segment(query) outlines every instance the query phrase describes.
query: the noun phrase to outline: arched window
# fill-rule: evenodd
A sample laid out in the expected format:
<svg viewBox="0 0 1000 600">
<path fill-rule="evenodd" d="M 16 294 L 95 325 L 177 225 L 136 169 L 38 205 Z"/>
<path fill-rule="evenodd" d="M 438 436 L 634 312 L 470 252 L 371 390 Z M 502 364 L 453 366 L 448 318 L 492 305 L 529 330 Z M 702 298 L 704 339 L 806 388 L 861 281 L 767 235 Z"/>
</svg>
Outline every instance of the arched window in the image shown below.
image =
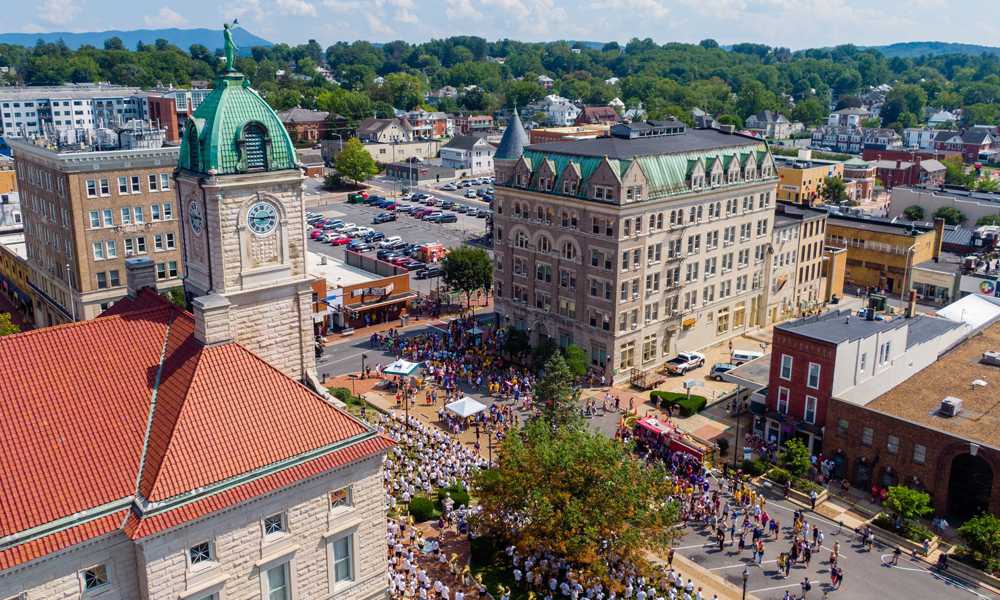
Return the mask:
<svg viewBox="0 0 1000 600">
<path fill-rule="evenodd" d="M 690 211 L 689 222 L 694 222 L 696 219 L 696 207 L 691 206 Z"/>
<path fill-rule="evenodd" d="M 551 223 L 551 222 L 553 218 L 553 212 L 551 208 L 547 208 L 549 209 L 546 209 L 546 216 L 545 216 L 547 223 Z"/>
<path fill-rule="evenodd" d="M 568 213 L 562 211 L 561 216 L 561 226 L 564 227 L 568 227 L 569 225 L 569 217 Z"/>
<path fill-rule="evenodd" d="M 733 212 L 732 204 L 732 200 L 730 199 L 731 200 L 727 200 L 726 212 L 726 216 L 730 216 Z"/>
<path fill-rule="evenodd" d="M 521 218 L 521 206 L 519 203 L 515 203 L 514 206 L 514 214 L 515 218 Z"/>
<path fill-rule="evenodd" d="M 524 249 L 527 245 L 527 235 L 523 232 L 518 232 L 515 236 L 515 243 L 516 247 Z"/>
<path fill-rule="evenodd" d="M 672 227 L 676 225 L 676 211 L 672 211 L 670 212 L 669 223 L 670 227 Z"/>
<path fill-rule="evenodd" d="M 259 123 L 254 122 L 247 125 L 244 129 L 244 135 L 246 166 L 247 170 L 258 170 L 267 168 L 266 153 L 266 132 L 263 126 Z"/>
<path fill-rule="evenodd" d="M 189 160 L 188 165 L 189 170 L 200 171 L 200 149 L 197 131 L 195 127 L 191 126 L 188 133 Z"/>
<path fill-rule="evenodd" d="M 661 231 L 664 227 L 664 214 L 660 212 L 657 216 L 657 229 Z"/>
<path fill-rule="evenodd" d="M 572 213 L 571 218 L 570 225 L 572 229 L 576 229 L 578 226 L 578 216 L 576 213 Z"/>
<path fill-rule="evenodd" d="M 550 248 L 550 243 L 548 238 L 544 236 L 539 238 L 538 245 L 538 250 L 543 253 L 547 253 Z"/>
<path fill-rule="evenodd" d="M 703 215 L 703 207 L 699 205 L 697 208 L 697 222 L 701 222 Z"/>
<path fill-rule="evenodd" d="M 540 223 L 543 220 L 544 216 L 544 212 L 543 208 L 541 206 L 537 207 L 536 212 L 537 219 Z"/>
<path fill-rule="evenodd" d="M 567 241 L 563 243 L 562 250 L 562 257 L 565 259 L 575 259 L 577 254 L 576 249 L 572 242 Z"/>
</svg>

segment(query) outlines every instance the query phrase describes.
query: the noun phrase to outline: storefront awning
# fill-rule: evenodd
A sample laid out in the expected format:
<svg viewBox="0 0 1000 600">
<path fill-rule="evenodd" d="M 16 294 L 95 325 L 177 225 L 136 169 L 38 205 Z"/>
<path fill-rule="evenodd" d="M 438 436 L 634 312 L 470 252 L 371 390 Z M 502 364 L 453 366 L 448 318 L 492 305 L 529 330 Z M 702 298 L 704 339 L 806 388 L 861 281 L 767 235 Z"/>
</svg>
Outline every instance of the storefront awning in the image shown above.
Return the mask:
<svg viewBox="0 0 1000 600">
<path fill-rule="evenodd" d="M 363 304 L 359 303 L 355 304 L 345 305 L 345 310 L 353 311 L 357 312 L 380 307 L 397 303 L 401 301 L 406 301 L 418 296 L 415 292 L 407 292 L 394 295 L 386 299 L 378 302 Z"/>
<path fill-rule="evenodd" d="M 766 406 L 764 403 L 756 402 L 751 402 L 749 408 L 750 412 L 755 415 L 760 416 L 764 416 L 766 412 Z"/>
</svg>

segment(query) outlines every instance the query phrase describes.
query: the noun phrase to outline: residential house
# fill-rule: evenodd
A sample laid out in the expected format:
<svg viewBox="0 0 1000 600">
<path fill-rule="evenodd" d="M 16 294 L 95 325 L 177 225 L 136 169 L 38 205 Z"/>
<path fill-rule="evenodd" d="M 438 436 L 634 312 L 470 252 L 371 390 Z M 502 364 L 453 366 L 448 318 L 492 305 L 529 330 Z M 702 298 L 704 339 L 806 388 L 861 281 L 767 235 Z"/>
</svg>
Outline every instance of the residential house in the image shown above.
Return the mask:
<svg viewBox="0 0 1000 600">
<path fill-rule="evenodd" d="M 548 89 L 552 87 L 554 80 L 545 75 L 538 75 L 538 82 L 544 89 Z"/>
<path fill-rule="evenodd" d="M 822 126 L 814 129 L 812 135 L 812 144 L 845 153 L 860 154 L 865 148 L 890 149 L 903 148 L 903 139 L 894 130 L 886 128 L 868 128 L 840 126 Z"/>
<path fill-rule="evenodd" d="M 407 123 L 411 126 L 413 139 L 420 138 L 427 139 L 437 137 L 443 137 L 455 135 L 455 124 L 454 119 L 445 113 L 440 111 L 430 112 L 420 109 L 405 112 L 403 117 Z"/>
<path fill-rule="evenodd" d="M 745 120 L 745 128 L 752 132 L 758 133 L 764 137 L 777 138 L 783 139 L 789 137 L 789 122 L 787 118 L 782 115 L 773 112 L 769 110 L 765 110 L 755 115 L 752 115 Z"/>
<path fill-rule="evenodd" d="M 898 185 L 905 185 L 936 186 L 944 183 L 946 169 L 944 165 L 936 160 L 923 160 L 918 157 L 913 162 L 898 160 L 880 160 L 873 163 L 876 170 L 876 177 L 883 182 L 884 187 L 888 192 Z"/>
<path fill-rule="evenodd" d="M 863 120 L 872 117 L 871 111 L 863 108 L 846 108 L 841 110 L 832 112 L 828 115 L 828 125 L 832 127 L 848 127 L 853 128 L 860 127 Z"/>
<path fill-rule="evenodd" d="M 445 86 L 436 91 L 425 94 L 425 98 L 430 106 L 436 106 L 444 98 L 450 98 L 455 99 L 458 95 L 458 90 L 451 86 Z"/>
<path fill-rule="evenodd" d="M 496 148 L 479 136 L 471 136 L 461 135 L 455 137 L 440 148 L 441 167 L 464 172 L 470 176 L 475 177 L 486 174 L 493 174 L 493 158 Z"/>
<path fill-rule="evenodd" d="M 369 118 L 358 125 L 354 134 L 357 138 L 365 142 L 392 143 L 407 142 L 413 139 L 412 133 L 413 129 L 409 122 L 405 119 L 379 119 Z"/>
<path fill-rule="evenodd" d="M 582 126 L 583 125 L 612 125 L 620 120 L 616 111 L 612 106 L 600 106 L 596 107 L 584 107 L 574 121 L 574 125 Z"/>
<path fill-rule="evenodd" d="M 952 112 L 944 110 L 942 110 L 931 116 L 928 120 L 928 124 L 932 129 L 938 126 L 949 124 L 953 126 L 960 122 L 960 117 Z"/>
<path fill-rule="evenodd" d="M 477 116 L 460 114 L 454 117 L 454 127 L 457 133 L 464 135 L 493 133 L 494 129 L 494 122 L 492 117 L 485 115 L 481 115 Z"/>
<path fill-rule="evenodd" d="M 997 148 L 1000 144 L 1000 139 L 991 128 L 974 127 L 963 132 L 945 131 L 940 131 L 934 139 L 934 150 L 961 151 L 964 163 L 973 163 L 979 161 L 981 152 Z"/>
<path fill-rule="evenodd" d="M 325 111 L 309 110 L 296 107 L 287 111 L 277 112 L 278 117 L 292 138 L 305 142 L 319 141 L 325 139 L 327 130 L 327 120 L 329 113 Z M 335 118 L 345 120 L 345 118 L 335 114 Z"/>
<path fill-rule="evenodd" d="M 904 132 L 905 145 L 909 148 L 915 148 L 924 149 L 933 148 L 934 144 L 934 140 L 941 131 L 925 128 L 906 128 Z"/>
</svg>

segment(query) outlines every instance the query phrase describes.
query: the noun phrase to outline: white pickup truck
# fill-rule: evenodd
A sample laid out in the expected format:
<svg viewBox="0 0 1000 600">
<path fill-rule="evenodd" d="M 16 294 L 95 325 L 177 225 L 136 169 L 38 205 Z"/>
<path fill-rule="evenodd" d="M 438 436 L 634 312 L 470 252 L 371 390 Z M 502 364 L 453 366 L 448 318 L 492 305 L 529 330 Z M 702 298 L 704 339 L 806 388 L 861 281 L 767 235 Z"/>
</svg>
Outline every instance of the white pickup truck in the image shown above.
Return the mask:
<svg viewBox="0 0 1000 600">
<path fill-rule="evenodd" d="M 682 375 L 689 371 L 704 365 L 706 359 L 705 355 L 697 352 L 679 352 L 677 357 L 667 362 L 665 366 L 671 374 L 675 374 Z"/>
</svg>

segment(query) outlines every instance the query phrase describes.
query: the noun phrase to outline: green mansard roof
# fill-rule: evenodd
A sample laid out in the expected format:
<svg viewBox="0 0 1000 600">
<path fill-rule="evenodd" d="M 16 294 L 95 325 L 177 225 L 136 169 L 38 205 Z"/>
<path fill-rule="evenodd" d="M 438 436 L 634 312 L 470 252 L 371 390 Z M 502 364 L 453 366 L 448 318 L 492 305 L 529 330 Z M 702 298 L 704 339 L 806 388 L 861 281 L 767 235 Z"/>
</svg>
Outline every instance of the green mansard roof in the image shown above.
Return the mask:
<svg viewBox="0 0 1000 600">
<path fill-rule="evenodd" d="M 216 81 L 216 88 L 205 99 L 188 122 L 182 141 L 179 160 L 181 168 L 200 173 L 208 173 L 211 169 L 220 175 L 259 171 L 272 171 L 297 168 L 295 150 L 289 135 L 273 109 L 252 89 L 242 74 L 230 70 Z M 196 139 L 198 144 L 191 149 Z"/>
</svg>

